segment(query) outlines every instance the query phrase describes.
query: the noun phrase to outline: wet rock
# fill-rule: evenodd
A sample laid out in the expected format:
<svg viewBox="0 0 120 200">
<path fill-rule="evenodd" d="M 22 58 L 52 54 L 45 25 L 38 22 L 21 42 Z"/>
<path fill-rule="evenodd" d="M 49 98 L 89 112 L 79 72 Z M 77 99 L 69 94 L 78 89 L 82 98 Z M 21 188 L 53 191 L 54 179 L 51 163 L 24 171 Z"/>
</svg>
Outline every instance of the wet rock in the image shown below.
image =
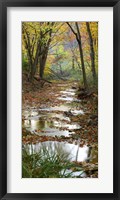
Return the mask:
<svg viewBox="0 0 120 200">
<path fill-rule="evenodd" d="M 78 89 L 74 86 L 72 86 L 72 89 Z"/>
<path fill-rule="evenodd" d="M 82 99 L 90 97 L 92 94 L 93 96 L 93 92 L 91 92 L 84 90 L 86 91 L 80 91 L 78 94 L 78 98 L 84 98 Z"/>
<path fill-rule="evenodd" d="M 87 125 L 90 126 L 96 126 L 98 124 L 97 120 L 89 119 L 87 121 Z"/>
<path fill-rule="evenodd" d="M 27 130 L 24 128 L 22 130 L 22 134 L 23 138 L 25 136 L 31 135 L 31 132 Z"/>
<path fill-rule="evenodd" d="M 79 139 L 80 136 L 76 134 L 75 136 L 75 134 L 73 135 L 74 134 L 71 135 L 73 139 Z"/>
<path fill-rule="evenodd" d="M 92 125 L 92 119 L 88 119 L 87 122 L 88 127 L 89 126 Z"/>
<path fill-rule="evenodd" d="M 87 91 L 80 91 L 78 94 L 78 98 L 83 98 L 87 95 Z"/>
<path fill-rule="evenodd" d="M 89 117 L 92 119 L 95 119 L 99 116 L 97 114 L 93 114 Z"/>
<path fill-rule="evenodd" d="M 64 114 L 67 116 L 73 116 L 72 112 L 71 111 L 70 109 L 69 111 L 65 111 Z"/>
</svg>

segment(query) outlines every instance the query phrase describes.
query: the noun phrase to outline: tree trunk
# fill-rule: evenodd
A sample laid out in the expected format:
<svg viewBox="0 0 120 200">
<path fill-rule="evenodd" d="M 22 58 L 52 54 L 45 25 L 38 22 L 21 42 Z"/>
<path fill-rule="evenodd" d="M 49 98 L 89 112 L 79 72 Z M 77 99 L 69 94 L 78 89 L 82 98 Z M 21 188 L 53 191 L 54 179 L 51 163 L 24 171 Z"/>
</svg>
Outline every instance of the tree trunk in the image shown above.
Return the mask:
<svg viewBox="0 0 120 200">
<path fill-rule="evenodd" d="M 77 21 L 75 24 L 76 24 L 78 38 L 77 39 L 80 53 L 81 62 L 83 75 L 83 79 L 85 88 L 87 88 L 87 83 L 86 74 L 84 62 L 83 52 L 82 48 L 81 37 L 78 25 Z"/>
<path fill-rule="evenodd" d="M 45 54 L 40 56 L 40 71 L 39 72 L 40 78 L 43 78 L 44 74 L 44 71 L 47 58 L 47 51 Z"/>
<path fill-rule="evenodd" d="M 93 40 L 90 28 L 89 22 L 86 22 L 87 31 L 89 36 L 90 50 L 90 54 L 91 62 L 92 72 L 94 84 L 96 81 L 96 76 L 95 63 L 95 54 L 93 44 Z"/>
<path fill-rule="evenodd" d="M 23 32 L 25 33 L 24 36 L 25 47 L 27 51 L 28 59 L 30 68 L 29 70 L 28 77 L 28 81 L 31 81 L 32 82 L 34 76 L 36 71 L 36 67 L 38 62 L 39 52 L 39 42 L 38 40 L 36 52 L 35 54 L 35 58 L 33 55 L 33 53 L 31 49 L 30 37 L 29 34 L 26 29 L 23 28 Z"/>
<path fill-rule="evenodd" d="M 60 68 L 60 74 L 63 75 L 62 67 L 61 64 L 58 64 Z"/>
<path fill-rule="evenodd" d="M 82 48 L 81 37 L 78 24 L 77 22 L 75 23 L 77 30 L 77 34 L 75 31 L 69 23 L 67 22 L 68 25 L 73 33 L 76 37 L 76 39 L 78 43 L 79 50 L 80 54 L 80 58 L 82 67 L 83 78 L 84 86 L 86 89 L 88 87 L 87 83 L 86 74 L 84 62 L 83 52 Z"/>
<path fill-rule="evenodd" d="M 52 29 L 50 29 L 49 34 L 49 38 L 46 44 L 43 44 L 43 45 L 39 47 L 40 53 L 41 54 L 40 57 L 39 62 L 40 66 L 39 70 L 40 68 L 39 73 L 40 78 L 43 78 L 44 74 L 44 71 L 47 58 L 49 47 L 51 41 Z M 42 32 L 40 32 L 41 38 L 42 39 L 44 39 L 44 36 Z M 53 26 L 54 22 L 53 21 L 51 25 Z"/>
<path fill-rule="evenodd" d="M 74 70 L 75 69 L 74 62 L 74 55 L 72 58 L 72 69 Z"/>
</svg>

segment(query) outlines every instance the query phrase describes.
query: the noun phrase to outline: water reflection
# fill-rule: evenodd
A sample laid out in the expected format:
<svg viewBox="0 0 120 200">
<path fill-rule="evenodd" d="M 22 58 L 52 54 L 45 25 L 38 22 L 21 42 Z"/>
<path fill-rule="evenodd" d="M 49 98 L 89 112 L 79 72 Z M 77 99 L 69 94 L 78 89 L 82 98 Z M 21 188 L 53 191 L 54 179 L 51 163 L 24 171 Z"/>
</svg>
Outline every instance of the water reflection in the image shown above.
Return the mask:
<svg viewBox="0 0 120 200">
<path fill-rule="evenodd" d="M 39 109 L 41 111 L 67 111 L 71 108 L 70 107 L 69 105 L 59 105 L 61 106 L 57 106 L 45 108 Z"/>
<path fill-rule="evenodd" d="M 64 91 L 60 91 L 60 93 L 65 94 L 67 94 L 69 96 L 74 96 L 75 94 L 75 92 L 67 91 L 68 90 Z"/>
<path fill-rule="evenodd" d="M 71 111 L 73 115 L 75 115 L 84 114 L 83 110 L 75 110 Z"/>
<path fill-rule="evenodd" d="M 79 124 L 75 123 L 71 123 L 71 118 L 70 120 L 69 114 L 71 114 L 70 116 L 74 115 L 83 114 L 83 111 L 74 109 L 76 105 L 74 106 L 68 104 L 69 100 L 70 102 L 75 101 L 79 101 L 79 100 L 75 98 L 75 95 L 76 89 L 66 89 L 64 92 L 62 89 L 61 93 L 61 97 L 59 97 L 60 100 L 60 98 L 67 101 L 66 104 L 52 107 L 45 108 L 41 108 L 37 110 L 33 108 L 23 111 L 23 127 L 30 131 L 31 132 L 39 135 L 54 136 L 64 136 L 68 137 L 72 135 L 70 134 L 74 134 L 74 130 L 76 129 L 80 129 L 81 127 Z M 72 109 L 73 107 L 73 111 Z"/>
<path fill-rule="evenodd" d="M 85 177 L 83 178 L 87 177 L 86 173 L 83 171 L 74 171 L 74 172 L 70 169 L 65 169 L 67 170 L 63 170 L 59 173 L 64 174 L 66 175 L 71 174 L 71 177 Z"/>
<path fill-rule="evenodd" d="M 40 153 L 38 152 L 42 151 L 46 150 L 45 149 L 49 151 L 49 153 L 51 156 L 55 154 L 58 154 L 62 152 L 66 155 L 67 155 L 69 160 L 72 161 L 77 161 L 79 162 L 88 161 L 89 157 L 89 153 L 90 149 L 88 146 L 80 147 L 78 145 L 70 144 L 62 142 L 52 141 L 48 141 L 46 142 L 34 144 L 28 144 L 24 145 L 24 147 L 28 154 Z"/>
<path fill-rule="evenodd" d="M 66 128 L 70 130 L 75 129 L 79 129 L 82 127 L 76 123 L 77 124 L 73 123 L 75 124 L 68 124 L 58 121 L 54 121 L 54 126 L 56 127 L 63 128 L 61 127 Z"/>
<path fill-rule="evenodd" d="M 39 109 L 39 111 L 49 111 L 47 112 L 54 111 L 60 111 L 64 112 L 69 111 L 71 110 L 72 114 L 75 115 L 84 114 L 84 111 L 80 109 L 81 110 L 72 109 L 74 110 L 71 109 L 71 105 L 67 104 L 68 105 L 62 105 L 53 107 L 43 108 Z"/>
<path fill-rule="evenodd" d="M 65 96 L 60 96 L 62 97 L 58 97 L 57 99 L 65 101 L 71 101 L 69 102 L 73 101 L 77 102 L 81 102 L 82 101 L 78 99 L 73 97 Z"/>
<path fill-rule="evenodd" d="M 26 120 L 25 119 L 24 124 L 23 126 L 28 130 L 33 133 L 33 132 L 38 135 L 43 136 L 43 135 L 50 136 L 64 136 L 68 137 L 71 135 L 69 134 L 74 134 L 74 131 L 70 132 L 68 131 L 70 130 L 74 130 L 74 128 L 78 129 L 80 128 L 76 126 L 78 125 L 73 125 L 73 128 L 72 125 L 68 125 L 66 124 L 62 126 L 62 121 L 61 123 L 61 127 L 60 124 L 58 125 L 57 121 L 49 121 L 38 119 L 40 120 Z M 69 129 L 67 130 L 60 130 L 59 128 L 65 127 Z"/>
</svg>

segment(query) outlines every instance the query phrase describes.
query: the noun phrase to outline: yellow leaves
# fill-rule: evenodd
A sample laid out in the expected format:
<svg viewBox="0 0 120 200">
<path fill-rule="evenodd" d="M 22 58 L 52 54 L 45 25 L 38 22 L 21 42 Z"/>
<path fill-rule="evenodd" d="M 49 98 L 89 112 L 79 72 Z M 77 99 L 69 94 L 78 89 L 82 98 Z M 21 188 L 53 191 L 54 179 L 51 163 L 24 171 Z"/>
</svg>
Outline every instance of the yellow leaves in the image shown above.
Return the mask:
<svg viewBox="0 0 120 200">
<path fill-rule="evenodd" d="M 80 63 L 80 58 L 78 45 L 76 41 L 75 35 L 71 32 L 69 27 L 66 22 L 23 22 L 22 25 L 22 48 L 23 54 L 24 54 L 28 57 L 27 59 L 28 61 L 30 56 L 29 56 L 27 51 L 26 42 L 27 40 L 27 42 L 30 50 L 29 49 L 33 62 L 36 55 L 36 51 L 39 43 L 41 49 L 39 51 L 44 52 L 41 50 L 45 49 L 46 45 L 49 40 L 50 38 L 50 43 L 47 58 L 45 69 L 45 74 L 50 74 L 50 67 L 55 64 L 57 63 L 57 64 L 63 61 L 68 62 L 68 59 L 72 64 L 72 56 L 74 56 L 75 60 L 75 64 Z M 88 62 L 90 58 L 90 50 L 89 37 L 87 32 L 86 23 L 87 22 L 77 22 L 78 24 L 81 35 L 82 45 L 84 57 L 85 62 Z M 90 29 L 92 34 L 94 47 L 95 55 L 95 61 L 97 64 L 98 44 L 98 23 L 96 22 L 89 22 L 90 26 Z M 76 32 L 77 31 L 76 29 L 75 22 L 69 22 Z M 50 29 L 52 29 L 51 40 L 50 37 L 49 32 Z M 58 54 L 59 59 L 58 57 L 54 54 Z M 24 37 L 26 37 L 26 41 L 25 41 Z M 28 42 L 28 38 L 29 36 L 29 40 Z"/>
</svg>

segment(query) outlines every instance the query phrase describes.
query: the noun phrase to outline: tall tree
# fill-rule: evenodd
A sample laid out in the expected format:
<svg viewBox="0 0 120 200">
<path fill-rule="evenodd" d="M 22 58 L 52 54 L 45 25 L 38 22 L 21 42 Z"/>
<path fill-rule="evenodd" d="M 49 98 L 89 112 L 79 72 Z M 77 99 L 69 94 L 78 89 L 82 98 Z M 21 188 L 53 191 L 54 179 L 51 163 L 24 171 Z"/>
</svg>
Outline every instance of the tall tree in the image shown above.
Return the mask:
<svg viewBox="0 0 120 200">
<path fill-rule="evenodd" d="M 39 53 L 39 43 L 40 41 L 38 37 L 37 38 L 37 33 L 35 27 L 34 29 L 30 23 L 23 23 L 22 26 L 22 32 L 24 44 L 25 48 L 27 52 L 29 67 L 29 73 L 28 75 L 30 80 L 32 81 L 33 78 L 36 70 L 36 66 L 38 61 Z"/>
<path fill-rule="evenodd" d="M 47 58 L 48 51 L 51 40 L 52 30 L 54 22 L 34 22 L 36 23 L 30 22 L 24 22 L 22 27 L 23 33 L 22 32 L 23 37 L 24 45 L 27 52 L 30 69 L 29 72 L 29 77 L 32 82 L 32 80 L 36 72 L 37 65 L 39 65 L 39 72 L 40 78 L 43 78 L 44 71 Z"/>
<path fill-rule="evenodd" d="M 81 36 L 78 24 L 76 21 L 75 24 L 77 32 L 76 32 L 70 24 L 70 23 L 67 22 L 68 25 L 75 36 L 78 44 L 80 55 L 81 64 L 82 68 L 83 77 L 84 87 L 87 88 L 88 87 L 87 83 L 86 74 L 84 62 L 83 51 L 82 47 Z"/>
<path fill-rule="evenodd" d="M 43 78 L 45 66 L 48 54 L 48 52 L 51 40 L 52 33 L 52 29 L 54 24 L 54 22 L 47 22 L 46 25 L 46 33 L 43 32 L 45 31 L 41 29 L 40 32 L 40 37 L 42 42 L 41 42 L 40 46 L 40 50 L 39 65 L 39 74 L 40 78 Z M 41 25 L 42 21 L 41 23 L 40 21 L 40 27 Z"/>
<path fill-rule="evenodd" d="M 93 41 L 92 34 L 90 29 L 90 25 L 89 22 L 86 22 L 87 31 L 89 36 L 90 51 L 91 65 L 93 78 L 94 84 L 96 80 L 96 76 L 95 63 L 95 55 Z"/>
</svg>

